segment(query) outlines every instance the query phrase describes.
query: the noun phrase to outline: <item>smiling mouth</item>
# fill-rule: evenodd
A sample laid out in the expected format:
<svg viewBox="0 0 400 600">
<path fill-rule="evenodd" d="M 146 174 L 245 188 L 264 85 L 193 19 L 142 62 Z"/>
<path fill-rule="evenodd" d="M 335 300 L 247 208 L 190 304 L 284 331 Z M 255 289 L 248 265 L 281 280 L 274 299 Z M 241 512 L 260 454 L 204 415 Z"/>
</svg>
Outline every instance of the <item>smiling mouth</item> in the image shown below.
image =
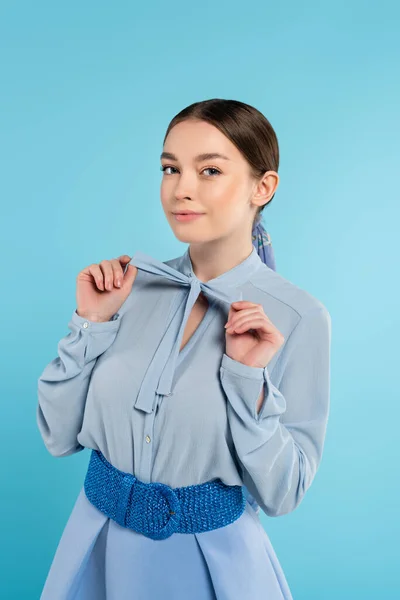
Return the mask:
<svg viewBox="0 0 400 600">
<path fill-rule="evenodd" d="M 186 214 L 180 213 L 173 213 L 174 216 L 176 220 L 182 222 L 195 220 L 195 219 L 199 218 L 205 214 L 203 213 L 190 213 Z"/>
<path fill-rule="evenodd" d="M 174 214 L 205 214 L 199 211 L 184 210 L 182 211 L 170 211 Z"/>
</svg>

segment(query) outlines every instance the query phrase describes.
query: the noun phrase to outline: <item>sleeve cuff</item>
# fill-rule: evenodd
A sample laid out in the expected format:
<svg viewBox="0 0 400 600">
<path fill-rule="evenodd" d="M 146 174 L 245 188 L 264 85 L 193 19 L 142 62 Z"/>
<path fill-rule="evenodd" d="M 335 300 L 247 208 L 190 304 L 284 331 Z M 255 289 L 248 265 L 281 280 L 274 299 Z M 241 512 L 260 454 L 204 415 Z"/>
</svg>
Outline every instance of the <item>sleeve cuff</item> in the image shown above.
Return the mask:
<svg viewBox="0 0 400 600">
<path fill-rule="evenodd" d="M 74 310 L 71 321 L 80 328 L 84 330 L 89 331 L 92 333 L 100 333 L 110 331 L 114 331 L 118 329 L 121 321 L 119 313 L 114 314 L 110 320 L 106 322 L 98 322 L 89 320 L 77 314 L 76 309 Z"/>
<path fill-rule="evenodd" d="M 253 420 L 260 421 L 265 415 L 267 406 L 270 401 L 270 396 L 271 384 L 267 368 L 249 366 L 233 359 L 224 353 L 221 363 L 221 371 L 223 386 L 227 394 L 228 399 L 235 409 L 240 415 L 241 409 L 237 403 L 245 405 Z M 257 409 L 258 401 L 264 385 L 264 398 L 259 412 L 257 414 Z"/>
<path fill-rule="evenodd" d="M 239 376 L 246 377 L 253 379 L 263 380 L 264 373 L 267 368 L 249 366 L 242 363 L 233 359 L 224 353 L 222 358 L 221 367 Z"/>
</svg>

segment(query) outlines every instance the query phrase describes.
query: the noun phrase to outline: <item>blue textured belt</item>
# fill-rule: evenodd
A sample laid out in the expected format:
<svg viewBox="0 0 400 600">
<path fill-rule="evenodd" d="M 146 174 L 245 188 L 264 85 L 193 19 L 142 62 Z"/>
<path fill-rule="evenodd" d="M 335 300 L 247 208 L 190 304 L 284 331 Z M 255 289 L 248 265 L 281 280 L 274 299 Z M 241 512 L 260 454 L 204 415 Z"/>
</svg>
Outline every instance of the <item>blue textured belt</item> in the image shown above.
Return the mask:
<svg viewBox="0 0 400 600">
<path fill-rule="evenodd" d="M 90 502 L 103 513 L 120 525 L 133 530 L 155 540 L 165 539 L 175 533 L 198 533 L 223 527 L 237 520 L 245 510 L 246 498 L 243 492 L 243 487 L 238 485 L 228 486 L 218 479 L 200 484 L 176 488 L 157 482 L 146 483 L 139 480 L 133 475 L 119 470 L 107 461 L 101 452 L 92 450 L 84 485 L 85 494 Z"/>
</svg>

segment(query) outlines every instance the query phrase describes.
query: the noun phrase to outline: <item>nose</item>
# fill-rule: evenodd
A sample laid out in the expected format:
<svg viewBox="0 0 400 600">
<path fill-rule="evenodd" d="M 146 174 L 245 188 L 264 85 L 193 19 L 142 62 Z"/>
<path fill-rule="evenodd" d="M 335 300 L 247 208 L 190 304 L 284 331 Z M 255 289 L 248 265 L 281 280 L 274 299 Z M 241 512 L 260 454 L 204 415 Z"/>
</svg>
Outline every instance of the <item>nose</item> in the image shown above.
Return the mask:
<svg viewBox="0 0 400 600">
<path fill-rule="evenodd" d="M 194 180 L 188 175 L 185 176 L 181 174 L 175 188 L 175 198 L 178 200 L 191 200 L 195 195 L 193 192 L 195 184 Z"/>
<path fill-rule="evenodd" d="M 175 199 L 178 200 L 182 200 L 184 201 L 188 200 L 190 201 L 193 196 L 193 195 L 188 192 L 187 187 L 185 190 L 180 186 L 176 188 L 175 193 Z"/>
</svg>

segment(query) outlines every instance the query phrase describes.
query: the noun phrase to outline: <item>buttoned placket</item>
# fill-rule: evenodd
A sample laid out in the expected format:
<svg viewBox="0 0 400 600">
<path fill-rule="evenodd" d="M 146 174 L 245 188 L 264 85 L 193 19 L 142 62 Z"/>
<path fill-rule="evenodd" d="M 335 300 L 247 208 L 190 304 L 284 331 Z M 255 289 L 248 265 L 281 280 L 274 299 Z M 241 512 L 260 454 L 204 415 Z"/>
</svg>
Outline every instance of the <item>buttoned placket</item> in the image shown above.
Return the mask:
<svg viewBox="0 0 400 600">
<path fill-rule="evenodd" d="M 136 476 L 141 480 L 147 482 L 152 481 L 152 473 L 154 454 L 154 443 L 153 439 L 155 418 L 157 414 L 160 404 L 167 398 L 173 395 L 174 391 L 163 394 L 155 393 L 154 405 L 151 413 L 144 413 L 144 427 L 143 431 L 147 433 L 144 438 L 145 442 L 142 447 L 142 460 L 140 465 L 135 466 Z M 215 315 L 212 311 L 217 301 L 210 297 L 209 300 L 209 309 L 201 322 L 188 341 L 184 348 L 178 354 L 173 375 L 175 375 L 176 369 L 179 365 L 182 358 L 184 358 L 197 338 L 201 336 Z M 181 294 L 177 294 L 174 300 L 171 308 L 172 318 L 177 318 L 176 312 L 178 307 L 182 308 L 184 301 Z M 140 471 L 141 476 L 137 475 Z"/>
<path fill-rule="evenodd" d="M 148 483 L 152 481 L 152 472 L 154 456 L 154 427 L 155 419 L 160 403 L 167 397 L 172 396 L 173 392 L 171 391 L 164 396 L 154 391 L 154 400 L 151 412 L 142 412 L 143 426 L 143 443 L 140 444 L 140 440 L 134 441 L 135 455 L 135 476 L 143 482 Z M 171 321 L 177 318 L 181 321 L 181 316 L 176 314 L 180 310 L 183 316 L 183 308 L 185 301 L 185 296 L 178 292 L 174 297 L 171 306 L 169 317 L 167 320 L 167 330 L 171 324 Z M 137 419 L 135 412 L 135 406 L 133 402 L 131 419 Z M 137 460 L 140 454 L 141 461 Z"/>
</svg>

